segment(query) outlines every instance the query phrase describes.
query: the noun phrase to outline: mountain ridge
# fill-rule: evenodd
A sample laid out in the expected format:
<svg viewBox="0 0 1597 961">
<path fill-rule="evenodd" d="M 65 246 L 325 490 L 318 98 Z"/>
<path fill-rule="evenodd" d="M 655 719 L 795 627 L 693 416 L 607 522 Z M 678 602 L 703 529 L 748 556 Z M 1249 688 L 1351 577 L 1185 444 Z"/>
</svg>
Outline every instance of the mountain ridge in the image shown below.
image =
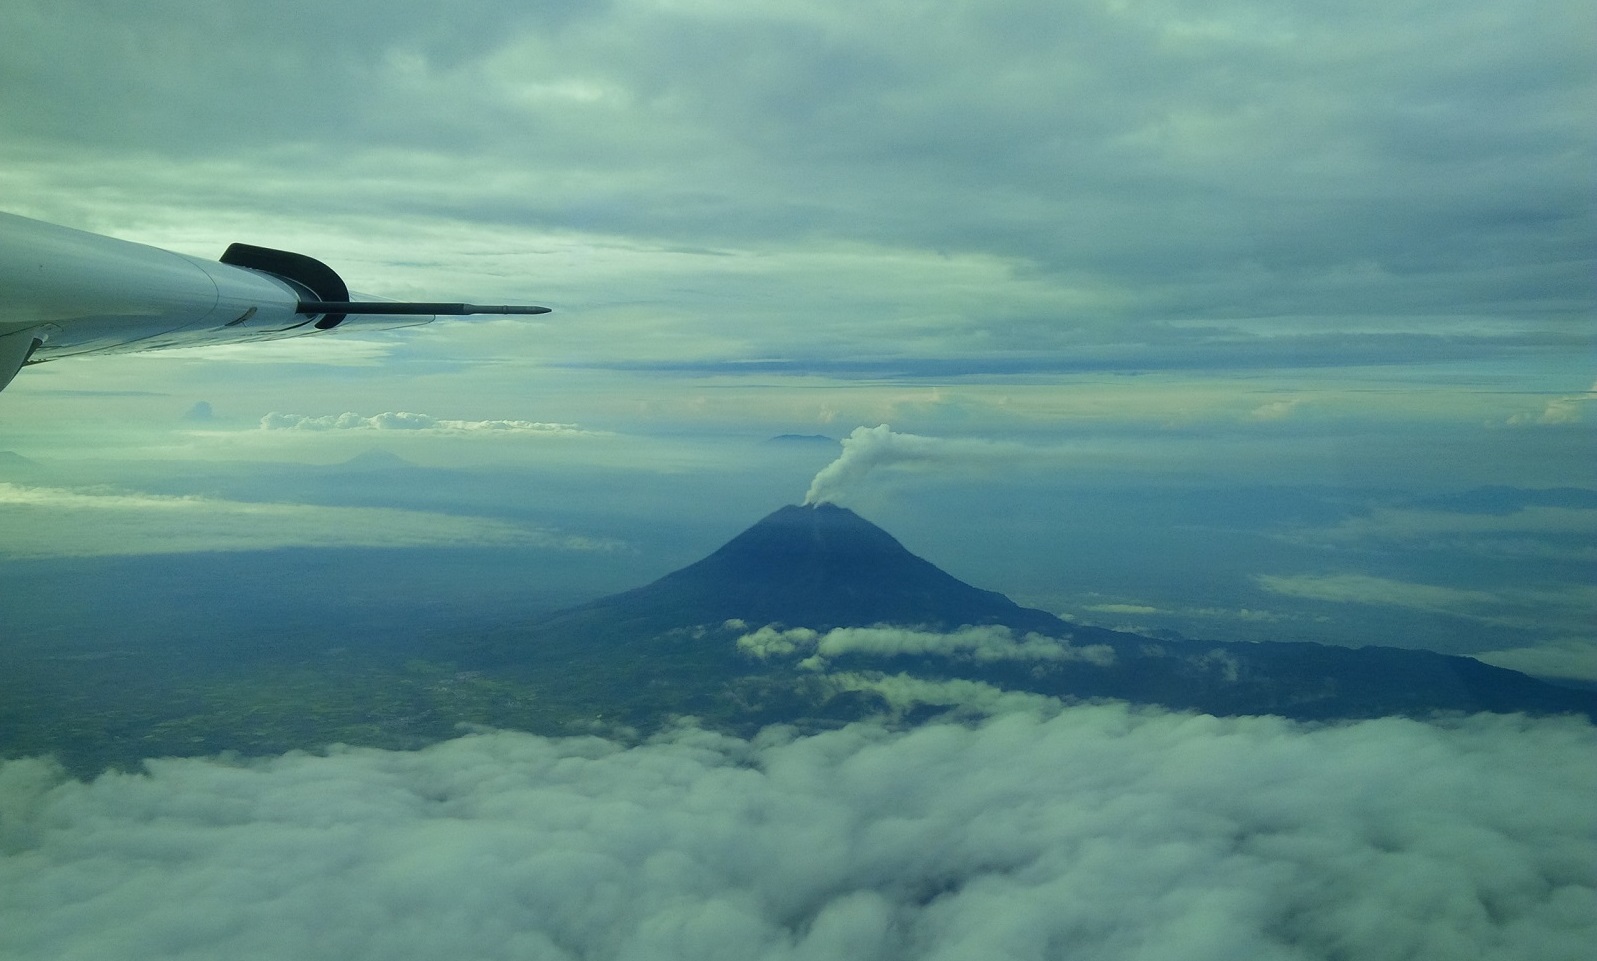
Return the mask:
<svg viewBox="0 0 1597 961">
<path fill-rule="evenodd" d="M 936 683 L 975 681 L 995 688 L 1068 699 L 1109 698 L 1223 715 L 1270 714 L 1313 720 L 1476 711 L 1583 714 L 1597 721 L 1597 697 L 1464 657 L 1394 646 L 1348 647 L 1302 642 L 1239 642 L 1152 638 L 1069 622 L 961 581 L 903 547 L 892 535 L 846 508 L 827 503 L 779 508 L 701 559 L 643 586 L 545 616 L 491 645 L 489 661 L 569 674 L 607 689 L 614 702 L 632 712 L 735 713 L 785 723 L 802 714 L 838 716 L 838 692 L 829 679 L 909 677 Z M 827 631 L 880 628 L 869 645 L 832 645 L 835 652 L 816 658 Z M 745 637 L 762 629 L 804 629 L 773 648 L 751 653 Z M 854 692 L 844 714 L 885 710 L 882 697 Z M 946 638 L 967 628 L 963 641 Z"/>
</svg>

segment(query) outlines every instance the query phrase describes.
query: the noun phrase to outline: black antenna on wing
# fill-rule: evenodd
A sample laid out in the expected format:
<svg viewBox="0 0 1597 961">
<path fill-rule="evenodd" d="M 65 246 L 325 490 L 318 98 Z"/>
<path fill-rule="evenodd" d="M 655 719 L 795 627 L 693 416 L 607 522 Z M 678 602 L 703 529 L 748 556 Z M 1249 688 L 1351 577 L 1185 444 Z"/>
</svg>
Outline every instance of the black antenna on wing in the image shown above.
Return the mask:
<svg viewBox="0 0 1597 961">
<path fill-rule="evenodd" d="M 304 314 L 369 314 L 414 315 L 533 314 L 550 313 L 551 308 L 541 306 L 521 305 L 503 305 L 487 306 L 462 303 L 404 302 L 300 301 L 295 313 Z"/>
<path fill-rule="evenodd" d="M 324 263 L 302 254 L 234 242 L 223 254 L 220 262 L 267 272 L 296 283 L 321 299 L 299 301 L 295 313 L 302 315 L 321 315 L 314 325 L 318 329 L 331 329 L 341 323 L 348 314 L 402 315 L 440 315 L 453 316 L 481 314 L 520 315 L 551 313 L 548 307 L 515 305 L 482 306 L 460 303 L 350 302 L 348 289 L 341 277 Z"/>
</svg>

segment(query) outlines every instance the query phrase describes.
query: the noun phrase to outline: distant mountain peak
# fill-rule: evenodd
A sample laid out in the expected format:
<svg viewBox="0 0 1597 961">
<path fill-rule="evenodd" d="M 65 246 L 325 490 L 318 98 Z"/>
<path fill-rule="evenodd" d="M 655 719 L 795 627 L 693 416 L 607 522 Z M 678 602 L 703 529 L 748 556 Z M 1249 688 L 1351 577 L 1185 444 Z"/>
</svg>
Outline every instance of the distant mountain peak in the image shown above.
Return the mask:
<svg viewBox="0 0 1597 961">
<path fill-rule="evenodd" d="M 0 479 L 27 480 L 36 480 L 46 473 L 45 468 L 39 463 L 12 451 L 0 451 Z"/>
<path fill-rule="evenodd" d="M 416 468 L 415 464 L 392 452 L 382 448 L 370 448 L 336 465 L 339 469 L 347 471 L 380 471 Z"/>
</svg>

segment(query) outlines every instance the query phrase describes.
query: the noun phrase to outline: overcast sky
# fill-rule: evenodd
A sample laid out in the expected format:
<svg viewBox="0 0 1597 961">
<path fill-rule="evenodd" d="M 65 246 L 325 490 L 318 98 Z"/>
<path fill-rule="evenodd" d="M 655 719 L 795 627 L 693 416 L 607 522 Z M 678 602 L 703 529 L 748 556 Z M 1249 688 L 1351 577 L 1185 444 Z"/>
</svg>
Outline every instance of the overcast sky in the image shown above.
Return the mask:
<svg viewBox="0 0 1597 961">
<path fill-rule="evenodd" d="M 0 66 L 4 206 L 21 213 L 212 255 L 235 238 L 302 249 L 334 264 L 361 290 L 518 298 L 554 304 L 554 317 L 430 334 L 395 347 L 415 367 L 507 361 L 499 376 L 473 377 L 475 405 L 533 406 L 514 384 L 543 366 L 736 378 L 922 378 L 954 388 L 1016 377 L 1050 400 L 1081 371 L 1179 372 L 1181 382 L 1240 375 L 1269 392 L 1241 414 L 1286 397 L 1343 417 L 1420 402 L 1349 393 L 1372 382 L 1452 395 L 1486 389 L 1579 396 L 1591 386 L 1591 190 L 1592 16 L 1578 2 L 1361 4 L 971 3 L 524 3 L 20 3 L 0 14 L 12 42 Z M 1552 398 L 1496 393 L 1455 413 L 1473 420 L 1541 417 Z M 1000 423 L 1015 418 L 979 392 L 956 390 L 940 402 Z M 1217 415 L 1224 398 L 1184 396 L 1151 406 Z M 51 388 L 114 378 L 99 368 L 48 372 Z M 782 414 L 813 421 L 837 402 L 787 399 Z M 139 365 L 139 375 L 173 388 L 214 384 Z"/>
</svg>

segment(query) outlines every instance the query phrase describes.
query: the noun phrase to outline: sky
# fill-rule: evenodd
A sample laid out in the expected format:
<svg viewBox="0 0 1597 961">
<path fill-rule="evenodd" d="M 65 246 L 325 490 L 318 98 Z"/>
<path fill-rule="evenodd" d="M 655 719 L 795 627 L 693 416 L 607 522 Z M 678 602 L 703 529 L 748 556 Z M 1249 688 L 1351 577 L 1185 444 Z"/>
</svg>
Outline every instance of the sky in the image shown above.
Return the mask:
<svg viewBox="0 0 1597 961">
<path fill-rule="evenodd" d="M 547 304 L 549 315 L 39 364 L 0 394 L 0 585 L 2 621 L 23 640 L 289 619 L 306 604 L 500 622 L 643 583 L 702 556 L 770 510 L 814 495 L 851 506 L 957 577 L 1085 623 L 1198 637 L 1426 647 L 1561 679 L 1597 681 L 1597 343 L 1593 200 L 1597 17 L 1575 0 L 1103 2 L 697 2 L 11 0 L 0 22 L 0 210 L 205 257 L 239 240 L 323 259 L 357 291 L 394 298 Z M 995 869 L 948 851 L 921 876 L 949 886 L 943 899 L 881 890 L 901 853 L 832 862 L 803 909 L 725 900 L 747 874 L 703 845 L 739 840 L 697 790 L 736 775 L 755 797 L 773 786 L 726 757 L 803 765 L 820 784 L 869 748 L 904 766 L 903 796 L 931 789 L 937 764 L 977 763 L 982 739 L 1012 720 L 965 735 L 838 733 L 833 740 L 740 746 L 684 739 L 622 751 L 496 734 L 403 757 L 374 752 L 236 766 L 174 761 L 138 778 L 55 786 L 45 761 L 10 762 L 0 796 L 29 826 L 3 850 L 81 867 L 91 848 L 131 866 L 188 822 L 206 825 L 159 881 L 195 893 L 240 849 L 283 858 L 313 845 L 309 823 L 227 800 L 240 783 L 348 787 L 353 820 L 319 822 L 358 853 L 315 866 L 405 904 L 430 904 L 393 846 L 445 838 L 441 820 L 358 805 L 410 804 L 434 771 L 475 769 L 485 751 L 573 756 L 551 792 L 608 770 L 619 792 L 675 763 L 686 813 L 626 857 L 574 845 L 560 856 L 604 886 L 605 856 L 671 873 L 659 896 L 702 909 L 668 930 L 600 913 L 593 921 L 687 948 L 725 925 L 771 956 L 824 955 L 822 933 L 893 958 L 997 896 L 1018 907 L 1074 886 L 1058 859 L 1089 836 L 1050 835 Z M 1485 720 L 1450 729 L 1378 723 L 1319 731 L 1245 720 L 1211 728 L 1177 717 L 1139 721 L 1125 736 L 1152 752 L 1167 725 L 1216 750 L 1254 735 L 1279 746 L 1281 770 L 1318 778 L 1300 758 L 1322 752 L 1371 793 L 1324 802 L 1343 821 L 1313 822 L 1311 792 L 1280 799 L 1279 815 L 1223 807 L 1186 848 L 1143 830 L 1158 810 L 1211 811 L 1176 774 L 1114 831 L 1155 866 L 1132 878 L 1161 936 L 1214 934 L 1215 956 L 1254 952 L 1224 937 L 1244 919 L 1348 929 L 1374 903 L 1359 889 L 1408 843 L 1365 832 L 1386 774 L 1348 746 L 1360 736 L 1436 762 L 1437 784 L 1478 783 L 1471 738 L 1529 766 L 1510 785 L 1549 799 L 1589 772 L 1563 728 Z M 1556 815 L 1503 862 L 1523 865 L 1488 911 L 1506 956 L 1557 957 L 1536 943 L 1573 923 L 1545 859 L 1590 822 Z M 335 907 L 309 897 L 207 932 L 151 920 L 147 956 L 182 956 L 165 937 L 225 938 L 238 956 L 283 953 L 261 926 L 281 911 L 283 939 Z M 1068 941 L 1133 958 L 1123 924 L 1000 917 L 1016 958 Z M 98 925 L 64 907 L 17 937 L 20 956 L 95 956 Z M 1273 853 L 1224 854 L 1227 829 L 1259 815 L 1287 836 Z M 1467 866 L 1400 895 L 1454 908 L 1482 875 Z M 195 800 L 167 830 L 128 811 L 126 794 Z M 1448 795 L 1462 836 L 1490 837 L 1501 811 Z M 254 575 L 220 586 L 189 574 L 217 555 L 248 558 Z M 882 795 L 813 815 L 863 825 L 896 802 Z M 1130 749 L 1109 774 L 1131 790 L 1162 763 Z M 1347 872 L 1314 877 L 1300 860 L 1324 843 L 1349 857 Z M 919 767 L 917 745 L 967 735 L 967 754 Z M 485 852 L 508 829 L 493 815 L 458 827 Z M 1206 864 L 1237 870 L 1235 886 L 1205 892 L 1189 883 Z M 142 910 L 135 893 L 105 888 L 103 920 Z M 492 802 L 514 808 L 532 788 L 508 783 Z M 21 898 L 71 889 L 45 874 Z M 1328 908 L 1293 884 L 1334 886 Z M 998 813 L 1005 795 L 968 802 Z"/>
</svg>

